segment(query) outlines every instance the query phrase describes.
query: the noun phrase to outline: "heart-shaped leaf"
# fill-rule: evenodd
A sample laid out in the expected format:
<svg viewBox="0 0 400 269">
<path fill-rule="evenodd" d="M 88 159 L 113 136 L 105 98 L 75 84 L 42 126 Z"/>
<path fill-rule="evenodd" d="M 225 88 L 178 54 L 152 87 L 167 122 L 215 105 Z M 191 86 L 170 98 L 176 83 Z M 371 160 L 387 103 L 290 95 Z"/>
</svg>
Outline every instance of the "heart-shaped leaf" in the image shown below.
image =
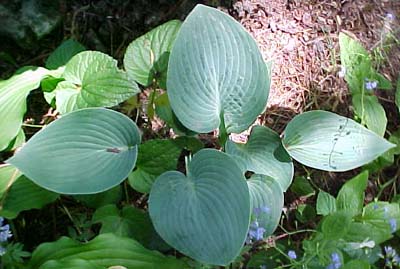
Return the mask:
<svg viewBox="0 0 400 269">
<path fill-rule="evenodd" d="M 291 184 L 294 172 L 294 167 L 291 158 L 283 147 L 279 135 L 269 128 L 262 126 L 254 126 L 251 132 L 248 142 L 245 144 L 235 143 L 231 141 L 227 141 L 225 151 L 236 158 L 238 158 L 244 169 L 244 171 L 251 171 L 257 174 L 261 174 L 269 176 L 277 180 L 283 191 L 286 191 Z"/>
<path fill-rule="evenodd" d="M 140 91 L 136 83 L 128 79 L 127 74 L 117 68 L 117 61 L 107 55 L 100 52 L 92 51 L 85 51 L 76 55 L 66 64 L 63 76 L 66 81 L 60 82 L 55 90 L 56 98 L 56 106 L 60 113 L 67 113 L 81 108 L 92 107 L 108 107 L 116 105 L 136 94 Z"/>
<path fill-rule="evenodd" d="M 50 75 L 57 76 L 57 72 L 48 70 L 43 68 L 34 68 L 32 67 L 27 70 L 19 74 L 13 76 L 7 80 L 0 82 L 0 128 L 1 132 L 0 139 L 0 151 L 4 150 L 9 144 L 18 134 L 22 125 L 23 117 L 26 111 L 26 98 L 31 91 L 38 88 L 42 79 Z"/>
<path fill-rule="evenodd" d="M 291 157 L 303 164 L 314 168 L 329 171 L 347 171 L 366 164 L 370 162 L 391 148 L 395 147 L 395 145 L 387 141 L 368 129 L 348 118 L 340 116 L 330 112 L 317 110 L 304 113 L 297 116 L 289 122 L 285 130 L 285 135 L 283 140 L 284 146 Z"/>
<path fill-rule="evenodd" d="M 55 242 L 41 244 L 33 253 L 28 268 L 32 269 L 53 268 L 55 266 L 49 266 L 48 263 L 52 264 L 57 263 L 64 269 L 71 269 L 65 264 L 79 264 L 76 260 L 84 260 L 91 263 L 98 268 L 118 268 L 141 269 L 146 269 L 163 268 L 167 269 L 186 268 L 185 263 L 172 257 L 164 256 L 158 252 L 148 250 L 134 240 L 129 238 L 120 237 L 113 234 L 102 234 L 89 242 L 83 244 L 75 241 L 67 237 L 63 237 Z"/>
<path fill-rule="evenodd" d="M 250 193 L 251 203 L 253 209 L 253 213 L 259 224 L 259 227 L 263 227 L 265 230 L 264 236 L 271 235 L 275 230 L 279 223 L 280 218 L 282 211 L 284 200 L 284 196 L 279 183 L 274 179 L 268 176 L 260 175 L 255 174 L 247 181 Z"/>
<path fill-rule="evenodd" d="M 212 149 L 203 149 L 194 155 L 192 160 L 187 166 L 186 176 L 180 172 L 170 171 L 159 176 L 153 185 L 149 199 L 149 210 L 155 229 L 167 243 L 183 253 L 201 262 L 209 264 L 225 265 L 231 262 L 239 253 L 245 241 L 250 219 L 250 202 L 249 191 L 244 176 L 234 160 L 226 154 Z"/>
<path fill-rule="evenodd" d="M 187 128 L 200 133 L 206 133 L 221 127 L 229 133 L 239 133 L 248 128 L 265 108 L 268 96 L 270 83 L 270 73 L 255 42 L 242 26 L 230 16 L 216 9 L 202 5 L 197 5 L 184 22 L 178 34 L 171 52 L 167 77 L 167 84 L 168 94 L 172 108 L 178 118 Z"/>
<path fill-rule="evenodd" d="M 160 87 L 165 88 L 169 54 L 181 25 L 181 22 L 177 20 L 173 20 L 160 25 L 149 32 L 134 40 L 127 48 L 124 58 L 124 66 L 129 76 L 134 80 L 144 86 L 148 86 L 153 82 L 153 78 L 157 80 Z"/>
<path fill-rule="evenodd" d="M 20 171 L 37 184 L 45 188 L 59 193 L 72 194 L 87 194 L 101 192 L 118 184 L 126 178 L 135 165 L 137 154 L 137 146 L 140 142 L 140 135 L 136 124 L 123 114 L 111 110 L 100 108 L 90 108 L 72 112 L 57 120 L 33 136 L 24 147 L 11 158 L 7 162 L 17 167 Z"/>
</svg>

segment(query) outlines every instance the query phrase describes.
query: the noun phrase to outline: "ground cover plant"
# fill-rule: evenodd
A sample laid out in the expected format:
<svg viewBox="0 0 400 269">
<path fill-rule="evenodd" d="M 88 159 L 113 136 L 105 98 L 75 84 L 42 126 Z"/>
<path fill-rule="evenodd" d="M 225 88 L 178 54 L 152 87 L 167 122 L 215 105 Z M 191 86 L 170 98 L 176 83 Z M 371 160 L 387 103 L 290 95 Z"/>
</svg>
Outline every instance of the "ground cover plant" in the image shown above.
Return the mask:
<svg viewBox="0 0 400 269">
<path fill-rule="evenodd" d="M 371 57 L 355 40 L 344 34 L 340 36 L 342 71 L 351 91 L 356 117 L 352 119 L 328 111 L 313 110 L 295 116 L 280 134 L 265 126 L 255 124 L 257 117 L 265 111 L 269 93 L 273 63 L 264 61 L 256 43 L 241 25 L 228 15 L 214 8 L 198 4 L 183 22 L 175 20 L 164 23 L 130 43 L 125 53 L 122 67 L 111 57 L 101 52 L 86 50 L 84 46 L 72 39 L 65 41 L 48 57 L 45 67 L 24 67 L 0 84 L 0 151 L 11 153 L 0 169 L 1 190 L 0 231 L 2 266 L 6 268 L 191 268 L 379 268 L 383 263 L 386 268 L 395 268 L 400 262 L 396 249 L 385 244 L 399 230 L 400 212 L 398 201 L 379 201 L 379 195 L 372 203 L 364 203 L 369 175 L 393 163 L 399 153 L 397 132 L 385 139 L 386 116 L 376 97 L 372 93 L 373 88 L 391 89 L 393 84 L 373 69 Z M 291 241 L 269 242 L 281 221 L 285 194 L 292 185 L 306 196 L 316 191 L 307 179 L 294 178 L 294 161 L 311 168 L 332 172 L 348 171 L 363 166 L 362 171 L 343 185 L 336 197 L 319 189 L 315 209 L 308 205 L 300 205 L 296 211 L 298 222 L 305 222 L 319 214 L 318 226 L 306 230 L 298 229 L 291 234 L 311 232 L 297 247 Z M 18 242 L 17 232 L 25 229 L 27 223 L 12 224 L 22 212 L 59 202 L 72 224 L 69 231 L 52 242 L 39 242 L 31 253 L 24 250 L 23 242 Z M 61 115 L 47 126 L 31 126 L 42 129 L 26 140 L 24 132 L 27 96 L 37 88 L 41 89 L 47 102 Z M 138 110 L 144 105 L 149 120 L 159 116 L 174 132 L 176 137 L 149 139 L 133 119 L 118 111 Z M 88 215 L 71 214 L 64 201 L 82 204 L 93 210 Z M 234 142 L 233 135 L 251 129 L 247 143 Z M 137 96 L 145 86 L 150 95 L 145 106 Z M 215 138 L 209 146 L 199 140 L 200 134 Z M 131 202 L 138 193 L 143 194 L 138 203 Z"/>
</svg>

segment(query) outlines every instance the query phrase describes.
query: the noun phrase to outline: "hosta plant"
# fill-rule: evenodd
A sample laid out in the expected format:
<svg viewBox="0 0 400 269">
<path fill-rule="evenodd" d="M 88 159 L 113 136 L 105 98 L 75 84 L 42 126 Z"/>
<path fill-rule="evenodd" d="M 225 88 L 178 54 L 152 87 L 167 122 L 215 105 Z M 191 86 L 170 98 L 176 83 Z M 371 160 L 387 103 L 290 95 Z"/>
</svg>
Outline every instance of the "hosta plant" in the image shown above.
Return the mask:
<svg viewBox="0 0 400 269">
<path fill-rule="evenodd" d="M 303 164 L 314 168 L 333 172 L 350 170 L 372 161 L 394 145 L 352 120 L 327 111 L 312 111 L 296 116 L 287 126 L 282 136 L 264 126 L 251 126 L 267 106 L 271 75 L 270 65 L 264 62 L 256 43 L 240 24 L 223 12 L 199 4 L 182 23 L 176 21 L 168 22 L 131 43 L 124 58 L 125 71 L 118 68 L 116 60 L 100 52 L 82 51 L 71 42 L 50 59 L 48 69 L 42 68 L 26 71 L 0 83 L 0 103 L 12 102 L 12 116 L 0 105 L 0 127 L 8 132 L 0 144 L 1 149 L 7 148 L 19 137 L 27 94 L 41 83 L 48 102 L 55 106 L 62 116 L 38 132 L 0 168 L 4 182 L 3 189 L 10 198 L 17 183 L 25 182 L 21 189 L 25 189 L 31 181 L 35 183 L 29 190 L 51 194 L 48 203 L 57 198 L 57 194 L 80 195 L 106 192 L 127 179 L 135 190 L 149 194 L 148 213 L 110 208 L 98 210 L 95 220 L 102 223 L 105 232 L 86 244 L 79 244 L 65 237 L 53 243 L 43 244 L 33 253 L 29 268 L 113 268 L 118 265 L 128 268 L 156 268 L 162 264 L 163 268 L 184 268 L 183 261 L 163 256 L 140 245 L 135 237 L 144 227 L 128 228 L 135 218 L 142 219 L 149 216 L 154 227 L 148 234 L 155 234 L 176 250 L 201 263 L 216 265 L 229 265 L 240 253 L 245 243 L 264 238 L 273 233 L 278 224 L 283 205 L 283 195 L 291 183 L 294 171 L 292 158 Z M 184 136 L 168 140 L 149 140 L 141 144 L 141 132 L 133 121 L 121 113 L 103 107 L 112 107 L 136 95 L 139 91 L 138 84 L 153 87 L 152 109 L 172 127 L 190 134 L 218 132 L 220 145 L 213 149 L 203 149 L 196 138 Z M 229 134 L 242 132 L 251 128 L 251 133 L 246 144 L 235 143 L 229 139 Z M 185 167 L 175 172 L 182 149 L 186 149 Z M 117 235 L 111 233 L 110 218 L 120 221 Z M 54 249 L 66 249 L 62 254 L 57 254 Z M 158 86 L 164 89 L 163 93 L 155 91 Z M 90 252 L 91 248 L 98 249 L 98 254 Z M 35 200 L 40 200 L 41 195 L 34 195 Z M 61 65 L 51 63 L 60 59 Z M 24 203 L 21 210 L 28 209 Z M 108 254 L 114 249 L 115 255 Z M 142 238 L 141 243 L 149 242 Z"/>
</svg>

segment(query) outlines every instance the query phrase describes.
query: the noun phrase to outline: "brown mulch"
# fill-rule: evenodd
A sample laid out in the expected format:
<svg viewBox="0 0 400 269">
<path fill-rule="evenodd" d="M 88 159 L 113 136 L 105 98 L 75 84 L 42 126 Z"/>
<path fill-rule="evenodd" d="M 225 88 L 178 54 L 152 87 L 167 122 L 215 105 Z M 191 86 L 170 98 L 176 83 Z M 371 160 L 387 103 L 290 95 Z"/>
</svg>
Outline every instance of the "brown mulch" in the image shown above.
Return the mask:
<svg viewBox="0 0 400 269">
<path fill-rule="evenodd" d="M 396 0 L 362 0 L 346 1 L 334 0 L 240 0 L 233 4 L 233 14 L 256 40 L 266 61 L 272 60 L 274 63 L 268 108 L 262 119 L 263 123 L 281 132 L 287 123 L 294 115 L 310 109 L 320 109 L 329 110 L 347 116 L 351 116 L 350 101 L 346 84 L 338 75 L 340 68 L 340 56 L 338 40 L 339 33 L 343 31 L 357 38 L 370 50 L 382 44 L 385 33 L 394 32 L 399 27 L 400 1 Z M 400 66 L 400 54 L 396 52 L 396 48 L 392 48 L 388 53 L 387 61 L 380 66 L 381 71 L 390 81 L 395 81 L 398 75 L 397 71 Z M 395 15 L 395 20 L 388 20 L 387 13 Z M 393 94 L 387 98 L 393 102 Z"/>
</svg>

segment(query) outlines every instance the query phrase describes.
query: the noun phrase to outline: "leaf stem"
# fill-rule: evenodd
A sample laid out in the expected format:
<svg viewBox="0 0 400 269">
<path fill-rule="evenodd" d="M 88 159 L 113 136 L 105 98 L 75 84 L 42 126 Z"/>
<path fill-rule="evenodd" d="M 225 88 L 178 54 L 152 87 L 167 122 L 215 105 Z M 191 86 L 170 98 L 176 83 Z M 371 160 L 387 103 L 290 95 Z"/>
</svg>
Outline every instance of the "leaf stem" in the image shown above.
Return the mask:
<svg viewBox="0 0 400 269">
<path fill-rule="evenodd" d="M 25 127 L 38 128 L 42 128 L 46 126 L 44 125 L 37 125 L 24 123 L 21 125 Z"/>
</svg>

